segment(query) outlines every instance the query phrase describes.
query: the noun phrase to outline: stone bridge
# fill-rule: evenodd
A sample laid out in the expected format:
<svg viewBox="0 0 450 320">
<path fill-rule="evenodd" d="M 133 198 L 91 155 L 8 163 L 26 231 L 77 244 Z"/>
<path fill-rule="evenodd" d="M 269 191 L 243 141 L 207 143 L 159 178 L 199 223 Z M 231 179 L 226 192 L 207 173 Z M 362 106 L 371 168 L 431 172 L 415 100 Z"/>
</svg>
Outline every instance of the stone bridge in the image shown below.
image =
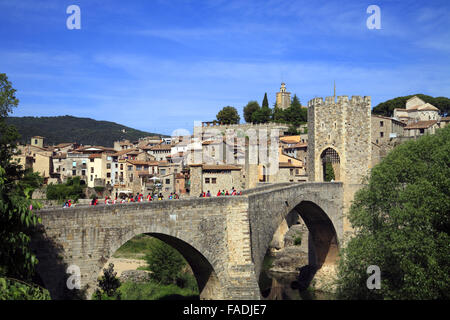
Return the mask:
<svg viewBox="0 0 450 320">
<path fill-rule="evenodd" d="M 36 271 L 54 299 L 67 298 L 70 291 L 67 287 L 67 266 L 77 265 L 81 272 L 81 285 L 86 289 L 89 296 L 96 287 L 97 278 L 105 264 L 118 248 L 139 234 L 148 234 L 167 243 L 179 251 L 189 263 L 197 280 L 201 299 L 261 299 L 258 281 L 263 260 L 273 236 L 282 223 L 293 221 L 292 216 L 300 215 L 310 231 L 315 253 L 313 264 L 320 266 L 326 263 L 333 263 L 344 234 L 344 188 L 341 182 L 288 184 L 269 185 L 245 191 L 242 196 L 229 196 L 206 198 L 195 198 L 102 206 L 77 207 L 68 209 L 52 209 L 37 211 L 41 219 L 40 231 L 33 236 L 32 245 L 40 262 Z"/>
</svg>

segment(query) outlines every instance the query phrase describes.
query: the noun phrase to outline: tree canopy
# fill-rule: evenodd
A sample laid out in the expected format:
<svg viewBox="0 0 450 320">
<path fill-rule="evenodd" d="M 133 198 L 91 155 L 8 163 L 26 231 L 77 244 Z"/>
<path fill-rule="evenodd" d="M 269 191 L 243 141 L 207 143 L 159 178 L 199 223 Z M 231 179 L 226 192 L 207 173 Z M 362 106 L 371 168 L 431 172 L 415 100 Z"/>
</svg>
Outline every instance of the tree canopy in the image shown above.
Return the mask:
<svg viewBox="0 0 450 320">
<path fill-rule="evenodd" d="M 253 113 L 254 113 L 260 109 L 260 107 L 257 101 L 249 101 L 243 110 L 244 118 L 244 119 L 247 123 L 251 123 L 252 121 L 252 117 Z"/>
<path fill-rule="evenodd" d="M 395 108 L 405 108 L 406 101 L 414 96 L 418 97 L 424 101 L 431 104 L 440 109 L 441 113 L 445 115 L 450 113 L 450 99 L 445 97 L 433 97 L 428 95 L 420 94 L 415 94 L 413 95 L 403 96 L 391 99 L 381 103 L 374 107 L 372 111 L 375 114 L 391 117 Z"/>
<path fill-rule="evenodd" d="M 220 111 L 219 112 L 216 117 L 219 122 L 223 124 L 238 124 L 240 121 L 240 117 L 235 107 L 230 106 L 226 106 Z"/>
<path fill-rule="evenodd" d="M 13 157 L 18 155 L 16 142 L 19 137 L 17 130 L 12 126 L 6 123 L 6 118 L 13 108 L 17 107 L 19 102 L 15 95 L 15 90 L 5 74 L 0 74 L 0 240 L 0 277 L 8 277 L 26 281 L 30 281 L 38 261 L 29 246 L 32 229 L 39 220 L 30 208 L 31 204 L 35 209 L 39 204 L 31 200 L 32 191 L 43 182 L 37 174 L 22 169 L 21 165 L 13 161 Z"/>
<path fill-rule="evenodd" d="M 356 194 L 349 213 L 349 219 L 356 233 L 343 250 L 339 265 L 338 296 L 344 299 L 450 299 L 450 285 L 448 278 L 450 271 L 450 240 L 449 236 L 450 224 L 450 126 L 437 130 L 436 134 L 423 136 L 416 141 L 412 141 L 402 144 L 389 153 L 385 159 L 372 169 L 368 184 Z M 366 284 L 368 276 L 366 272 L 369 265 L 377 265 L 381 271 L 381 289 L 368 290 Z"/>
<path fill-rule="evenodd" d="M 140 138 L 147 136 L 164 136 L 164 135 L 148 132 L 141 131 L 112 122 L 106 121 L 98 121 L 93 119 L 76 117 L 65 115 L 67 116 L 47 117 L 7 117 L 7 123 L 16 127 L 21 136 L 19 140 L 22 143 L 30 143 L 30 138 L 37 135 L 45 138 L 45 143 L 50 144 L 55 144 L 67 142 L 74 142 L 85 145 L 100 145 L 108 147 L 112 147 L 115 141 L 126 139 L 132 141 L 136 141 Z"/>
</svg>

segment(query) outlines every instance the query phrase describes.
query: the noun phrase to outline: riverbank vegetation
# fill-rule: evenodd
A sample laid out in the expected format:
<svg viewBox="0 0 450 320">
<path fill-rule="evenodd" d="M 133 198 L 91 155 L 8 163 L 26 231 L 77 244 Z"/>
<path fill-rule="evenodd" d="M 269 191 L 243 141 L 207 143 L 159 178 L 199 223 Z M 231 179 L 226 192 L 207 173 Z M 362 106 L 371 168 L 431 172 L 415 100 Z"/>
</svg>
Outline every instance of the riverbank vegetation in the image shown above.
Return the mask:
<svg viewBox="0 0 450 320">
<path fill-rule="evenodd" d="M 349 215 L 349 219 L 356 233 L 341 253 L 338 277 L 338 299 L 450 299 L 450 285 L 447 278 L 450 273 L 450 193 L 450 126 L 439 130 L 433 135 L 427 135 L 399 146 L 392 151 L 383 161 L 373 168 L 367 185 L 356 194 Z M 369 290 L 366 284 L 368 277 L 367 269 L 371 264 L 380 267 L 381 288 Z"/>
<path fill-rule="evenodd" d="M 92 299 L 111 300 L 149 300 L 172 299 L 199 299 L 199 293 L 196 280 L 187 262 L 179 252 L 165 243 L 153 237 L 143 234 L 131 239 L 115 252 L 114 257 L 118 258 L 137 259 L 142 259 L 146 261 L 147 265 L 138 269 L 150 272 L 150 280 L 145 282 L 138 282 L 126 281 L 117 285 L 117 281 L 113 270 L 107 269 L 99 283 L 100 288 L 105 287 L 112 287 L 117 289 L 110 291 L 107 295 L 106 290 L 102 289 Z"/>
<path fill-rule="evenodd" d="M 25 169 L 14 159 L 19 155 L 17 149 L 17 141 L 20 137 L 15 127 L 7 124 L 6 120 L 13 109 L 18 106 L 19 101 L 15 96 L 15 90 L 5 74 L 0 74 L 0 240 L 0 284 L 1 298 L 8 299 L 27 299 L 48 298 L 48 292 L 37 289 L 32 280 L 38 260 L 31 250 L 30 245 L 31 236 L 33 229 L 39 221 L 31 208 L 39 207 L 39 203 L 31 199 L 31 195 L 35 189 L 41 185 L 43 181 L 38 174 Z"/>
</svg>

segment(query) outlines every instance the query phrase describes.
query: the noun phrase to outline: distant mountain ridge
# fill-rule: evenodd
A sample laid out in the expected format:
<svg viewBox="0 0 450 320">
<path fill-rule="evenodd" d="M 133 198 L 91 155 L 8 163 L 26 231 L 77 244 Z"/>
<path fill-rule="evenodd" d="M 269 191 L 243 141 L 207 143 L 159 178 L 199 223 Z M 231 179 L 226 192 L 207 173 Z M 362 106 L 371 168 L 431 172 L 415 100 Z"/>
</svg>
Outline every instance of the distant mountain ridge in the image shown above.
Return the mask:
<svg viewBox="0 0 450 320">
<path fill-rule="evenodd" d="M 137 130 L 114 122 L 104 121 L 99 121 L 89 118 L 83 118 L 66 115 L 65 116 L 47 117 L 8 117 L 7 122 L 15 126 L 21 135 L 20 143 L 29 143 L 32 136 L 41 136 L 45 138 L 44 143 L 50 145 L 66 142 L 74 142 L 85 145 L 101 145 L 107 147 L 113 147 L 115 141 L 125 139 L 133 141 L 146 136 L 158 136 L 167 137 L 165 135 Z"/>
</svg>

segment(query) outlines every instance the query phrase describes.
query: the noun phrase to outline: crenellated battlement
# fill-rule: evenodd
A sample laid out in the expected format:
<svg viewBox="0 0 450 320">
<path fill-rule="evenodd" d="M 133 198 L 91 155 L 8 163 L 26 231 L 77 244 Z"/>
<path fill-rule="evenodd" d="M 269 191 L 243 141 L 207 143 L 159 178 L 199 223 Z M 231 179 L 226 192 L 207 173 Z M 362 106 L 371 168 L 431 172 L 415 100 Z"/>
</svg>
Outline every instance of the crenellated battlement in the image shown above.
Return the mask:
<svg viewBox="0 0 450 320">
<path fill-rule="evenodd" d="M 371 102 L 371 97 L 369 96 L 363 96 L 365 97 L 355 95 L 351 97 L 351 99 L 350 100 L 348 96 L 345 95 L 341 96 L 337 96 L 336 102 L 334 96 L 325 97 L 325 101 L 320 97 L 311 99 L 308 103 L 308 107 L 321 105 L 324 106 L 330 105 L 349 104 L 362 104 L 360 103 L 370 104 Z"/>
</svg>

